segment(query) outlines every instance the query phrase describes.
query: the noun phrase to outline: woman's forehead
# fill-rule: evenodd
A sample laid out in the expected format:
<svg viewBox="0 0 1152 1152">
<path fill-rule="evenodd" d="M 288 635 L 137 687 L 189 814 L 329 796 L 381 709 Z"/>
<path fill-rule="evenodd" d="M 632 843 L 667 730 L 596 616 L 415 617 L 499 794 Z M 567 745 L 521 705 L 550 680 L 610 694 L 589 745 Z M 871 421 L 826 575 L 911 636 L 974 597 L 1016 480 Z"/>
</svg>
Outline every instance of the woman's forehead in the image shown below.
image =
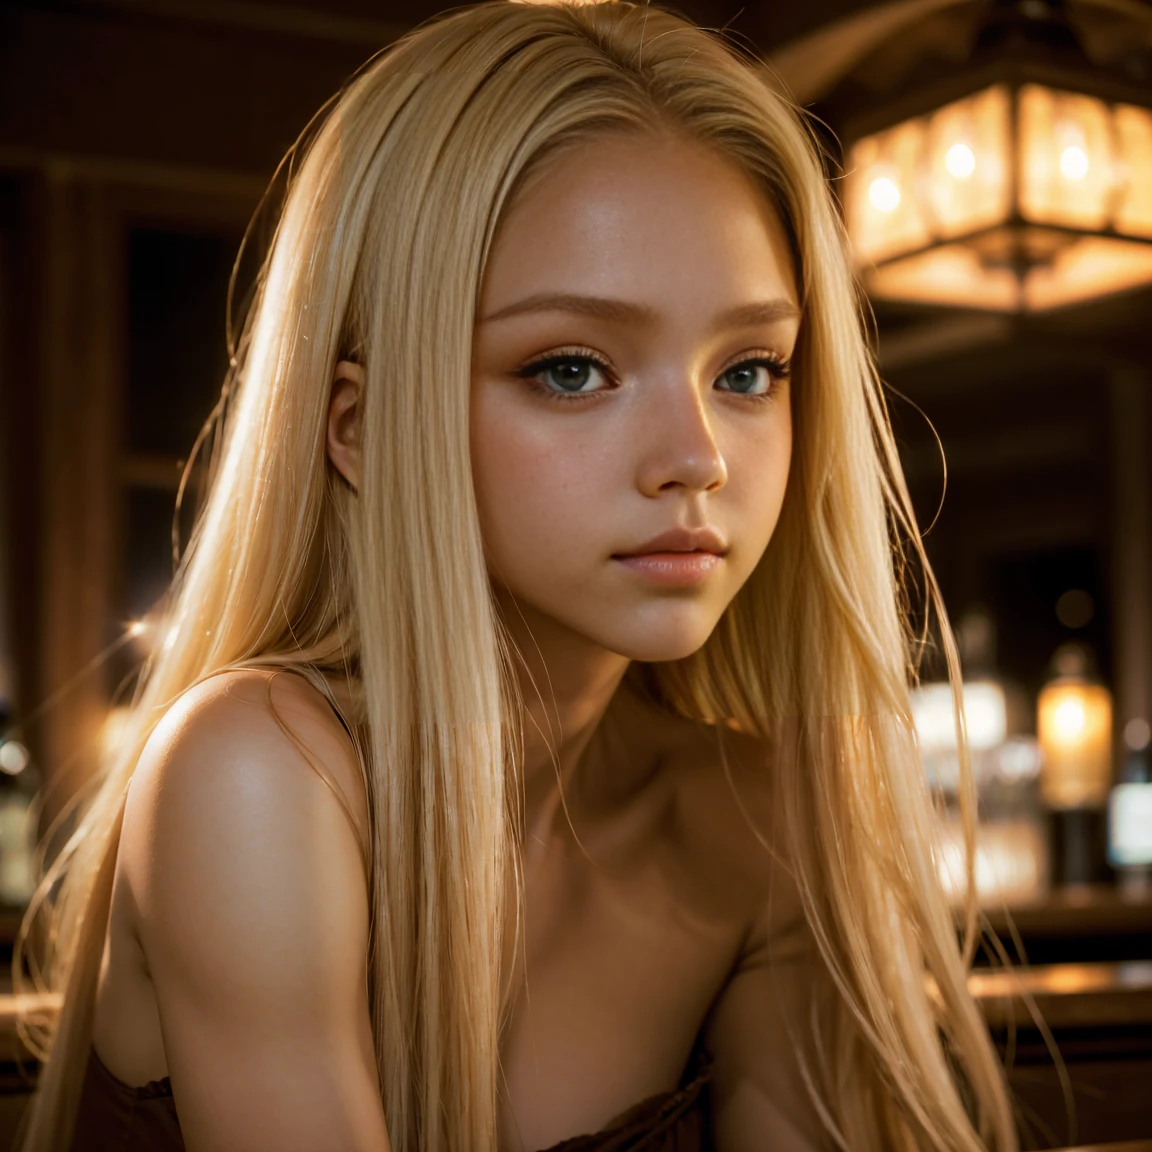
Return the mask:
<svg viewBox="0 0 1152 1152">
<path fill-rule="evenodd" d="M 770 300 L 797 301 L 790 249 L 779 216 L 749 178 L 732 161 L 699 144 L 678 138 L 616 135 L 590 139 L 551 158 L 508 207 L 488 261 L 480 316 L 497 314 L 532 296 L 566 294 L 632 302 L 649 313 L 707 304 L 710 311 Z"/>
</svg>

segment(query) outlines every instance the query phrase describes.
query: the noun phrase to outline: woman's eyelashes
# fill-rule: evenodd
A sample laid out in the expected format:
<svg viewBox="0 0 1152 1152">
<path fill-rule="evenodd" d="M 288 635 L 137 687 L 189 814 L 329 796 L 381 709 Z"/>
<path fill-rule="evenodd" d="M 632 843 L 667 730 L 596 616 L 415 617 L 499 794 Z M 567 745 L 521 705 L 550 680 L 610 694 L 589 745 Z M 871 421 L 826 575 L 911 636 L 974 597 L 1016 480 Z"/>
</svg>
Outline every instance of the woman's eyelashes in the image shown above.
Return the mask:
<svg viewBox="0 0 1152 1152">
<path fill-rule="evenodd" d="M 610 368 L 603 360 L 588 351 L 561 351 L 544 358 L 538 359 L 518 370 L 514 375 L 525 380 L 537 391 L 551 398 L 562 400 L 577 399 L 598 394 L 609 390 L 613 383 L 610 379 Z M 595 387 L 597 374 L 610 387 Z"/>
<path fill-rule="evenodd" d="M 752 398 L 765 399 L 774 395 L 780 384 L 789 379 L 791 372 L 790 360 L 771 354 L 742 360 L 723 371 L 717 380 L 717 384 L 727 384 L 721 390 Z"/>
<path fill-rule="evenodd" d="M 515 371 L 514 376 L 524 380 L 537 392 L 549 399 L 564 401 L 586 399 L 613 390 L 617 385 L 606 362 L 589 351 L 561 351 L 536 360 Z M 743 359 L 724 369 L 714 383 L 718 390 L 749 399 L 767 399 L 773 396 L 781 383 L 790 378 L 791 361 L 774 353 L 764 353 Z"/>
</svg>

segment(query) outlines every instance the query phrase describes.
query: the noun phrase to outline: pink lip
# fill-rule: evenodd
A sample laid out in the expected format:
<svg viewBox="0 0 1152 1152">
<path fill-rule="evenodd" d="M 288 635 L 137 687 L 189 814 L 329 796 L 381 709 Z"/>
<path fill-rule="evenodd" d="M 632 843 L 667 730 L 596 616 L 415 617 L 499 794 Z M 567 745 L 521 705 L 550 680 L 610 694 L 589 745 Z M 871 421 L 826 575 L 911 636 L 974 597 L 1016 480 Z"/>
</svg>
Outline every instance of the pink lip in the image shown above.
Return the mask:
<svg viewBox="0 0 1152 1152">
<path fill-rule="evenodd" d="M 675 552 L 669 551 L 633 555 L 615 556 L 614 560 L 634 572 L 653 582 L 668 586 L 692 586 L 703 582 L 722 561 L 721 555 L 708 551 Z"/>
<path fill-rule="evenodd" d="M 633 551 L 618 553 L 613 556 L 614 560 L 650 581 L 668 586 L 692 586 L 703 582 L 720 563 L 727 549 L 724 540 L 715 530 L 708 528 L 675 528 L 651 539 Z"/>
<path fill-rule="evenodd" d="M 635 548 L 614 554 L 616 558 L 637 556 L 656 553 L 675 553 L 706 552 L 721 556 L 727 551 L 726 543 L 717 531 L 708 527 L 696 528 L 687 528 L 677 527 L 656 536 Z"/>
</svg>

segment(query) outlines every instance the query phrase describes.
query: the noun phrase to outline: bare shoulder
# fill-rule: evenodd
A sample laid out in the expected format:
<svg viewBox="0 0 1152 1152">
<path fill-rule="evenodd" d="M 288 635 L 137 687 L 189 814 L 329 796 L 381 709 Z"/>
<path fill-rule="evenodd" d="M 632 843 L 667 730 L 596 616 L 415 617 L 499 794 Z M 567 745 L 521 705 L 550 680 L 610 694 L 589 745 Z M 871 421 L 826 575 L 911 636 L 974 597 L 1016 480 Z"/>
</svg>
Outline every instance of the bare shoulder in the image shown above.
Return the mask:
<svg viewBox="0 0 1152 1152">
<path fill-rule="evenodd" d="M 299 677 L 255 671 L 223 673 L 192 688 L 172 704 L 145 746 L 129 790 L 119 858 L 135 907 L 136 929 L 152 980 L 170 1074 L 189 1148 L 275 1147 L 289 1149 L 323 1146 L 332 1131 L 348 1134 L 347 1147 L 386 1149 L 366 997 L 369 894 L 358 833 L 333 787 L 339 783 L 355 810 L 360 774 L 350 740 L 319 693 Z"/>
<path fill-rule="evenodd" d="M 278 808 L 312 798 L 320 789 L 333 792 L 332 799 L 344 810 L 356 837 L 366 844 L 368 831 L 367 799 L 356 750 L 324 697 L 299 675 L 258 670 L 225 671 L 194 686 L 173 702 L 143 749 L 130 789 L 129 810 L 154 806 L 162 792 L 172 801 L 166 807 L 181 807 L 194 817 L 214 818 L 240 795 Z"/>
<path fill-rule="evenodd" d="M 367 802 L 356 753 L 351 740 L 320 693 L 299 676 L 254 670 L 224 672 L 195 685 L 172 703 L 145 745 L 129 787 L 119 857 L 138 914 L 141 943 L 165 924 L 168 901 L 177 900 L 186 909 L 200 907 L 200 897 L 212 900 L 212 885 L 237 891 L 261 877 L 287 876 L 284 870 L 316 854 L 322 870 L 357 865 L 361 873 L 367 833 Z M 204 909 L 213 924 L 220 906 Z"/>
</svg>

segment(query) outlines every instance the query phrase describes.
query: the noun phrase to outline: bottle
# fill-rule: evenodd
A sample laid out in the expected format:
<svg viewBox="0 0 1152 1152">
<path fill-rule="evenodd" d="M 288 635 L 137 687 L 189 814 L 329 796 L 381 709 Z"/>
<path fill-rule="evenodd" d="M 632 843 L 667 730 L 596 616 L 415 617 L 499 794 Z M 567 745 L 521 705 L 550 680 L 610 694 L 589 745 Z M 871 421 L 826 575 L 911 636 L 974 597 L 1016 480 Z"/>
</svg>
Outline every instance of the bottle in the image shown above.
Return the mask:
<svg viewBox="0 0 1152 1152">
<path fill-rule="evenodd" d="M 1144 721 L 1132 721 L 1126 726 L 1124 735 L 1128 750 L 1119 775 L 1119 780 L 1110 793 L 1108 807 L 1108 859 L 1117 872 L 1118 885 L 1122 893 L 1138 897 L 1152 890 L 1152 759 L 1149 755 L 1149 725 Z"/>
<path fill-rule="evenodd" d="M 0 904 L 22 908 L 26 906 L 34 890 L 34 856 L 38 835 L 33 802 L 39 787 L 39 772 L 33 764 L 27 748 L 16 738 L 0 736 Z"/>
</svg>

